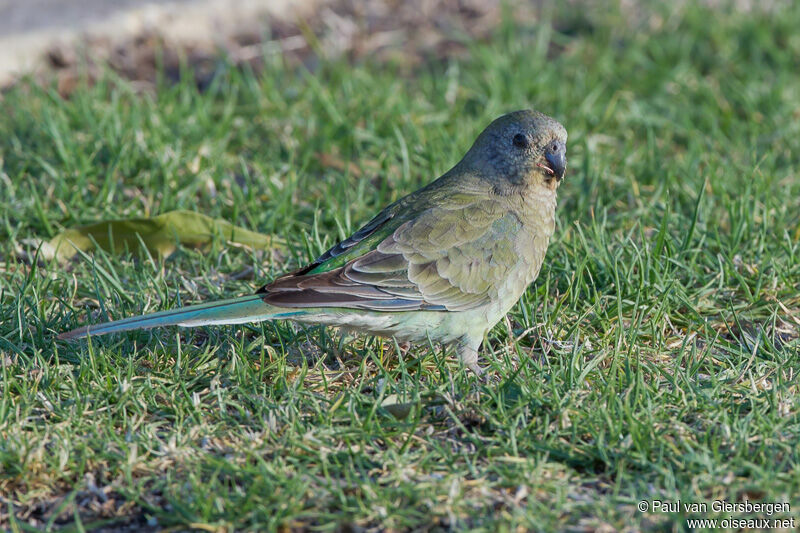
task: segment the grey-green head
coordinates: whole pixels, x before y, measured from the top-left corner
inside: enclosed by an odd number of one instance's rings
[[[530,184],[541,182],[551,187],[557,186],[563,177],[566,169],[566,152],[567,132],[560,123],[548,116],[534,110],[521,110],[504,115],[492,122],[479,136],[461,162],[469,168],[495,180],[506,180],[514,185]]]

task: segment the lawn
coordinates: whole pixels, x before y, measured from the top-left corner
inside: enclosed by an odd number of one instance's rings
[[[589,8],[560,4],[534,18],[507,16],[480,40],[462,34],[463,53],[426,54],[419,63],[403,63],[401,55],[321,58],[302,64],[271,52],[257,71],[220,62],[211,83],[198,88],[189,65],[176,83],[165,77],[147,91],[110,72],[62,97],[52,85],[21,82],[0,99],[0,527],[14,531],[136,527],[213,530],[475,528],[490,530],[683,530],[689,518],[795,518],[800,508],[800,357],[800,35],[800,4],[788,2],[753,11],[629,2]],[[482,356],[491,379],[479,382],[440,346],[415,346],[404,356],[393,342],[283,323],[134,332],[72,343],[54,340],[57,333],[86,323],[248,293],[281,272],[296,268],[356,229],[383,206],[436,178],[458,160],[485,125],[504,112],[532,106],[558,119],[569,130],[569,167],[560,194],[557,226],[541,274],[514,310],[489,333]],[[167,259],[132,249],[82,254],[65,264],[35,256],[33,243],[67,228],[106,219],[151,216],[179,209],[198,211],[277,238],[275,249],[257,250],[216,240],[206,249],[181,247]],[[789,514],[711,512],[713,500],[790,503]],[[639,512],[640,501],[707,502],[708,512]]]

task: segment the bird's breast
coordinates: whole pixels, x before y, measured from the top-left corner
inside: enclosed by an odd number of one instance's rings
[[[551,195],[542,195],[525,198],[516,215],[520,223],[518,231],[514,237],[517,260],[509,271],[505,281],[497,289],[497,309],[487,310],[491,314],[505,314],[513,307],[528,287],[538,276],[545,257],[549,241],[554,231],[555,221],[555,197]]]

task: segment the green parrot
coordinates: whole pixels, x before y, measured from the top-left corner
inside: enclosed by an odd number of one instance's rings
[[[433,341],[454,345],[461,362],[479,376],[484,370],[478,365],[479,348],[485,335],[513,306],[539,273],[554,228],[557,190],[565,172],[567,131],[559,122],[537,111],[525,110],[505,114],[491,123],[480,135],[463,158],[443,176],[385,208],[368,223],[303,268],[281,276],[251,295],[170,310],[79,328],[59,335],[60,340],[168,325],[196,326],[286,319],[309,324],[322,324],[409,342]]]

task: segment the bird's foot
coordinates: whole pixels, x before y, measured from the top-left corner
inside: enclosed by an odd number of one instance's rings
[[[480,367],[476,362],[472,364],[467,364],[467,368],[475,374],[477,381],[481,383],[486,384],[490,381],[490,377],[487,371],[488,367]]]
[[[481,367],[476,363],[478,362],[474,362],[470,363],[467,363],[467,367],[479,378],[485,374],[486,370],[486,368]]]
[[[456,350],[459,358],[464,365],[475,374],[478,379],[482,381],[485,381],[487,369],[479,366],[478,361],[479,357],[478,348],[479,344],[477,345],[465,343],[459,345]]]

